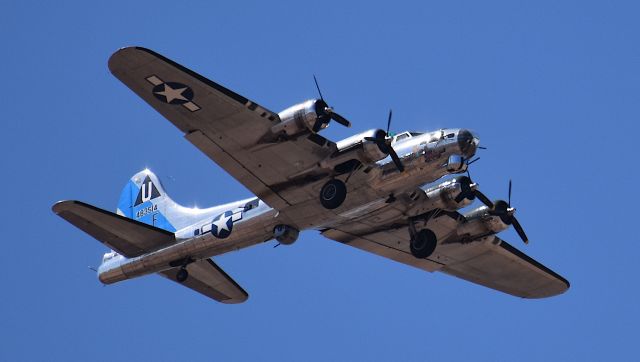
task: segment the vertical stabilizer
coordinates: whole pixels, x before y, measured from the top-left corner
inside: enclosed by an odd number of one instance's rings
[[[221,213],[243,206],[249,202],[255,202],[255,198],[243,200],[204,209],[196,208],[189,208],[179,205],[170,198],[157,176],[149,170],[145,169],[132,176],[121,192],[116,212],[119,215],[169,231],[174,232],[209,218],[213,218]]]
[[[134,175],[125,186],[121,193],[116,212],[120,215],[173,232],[184,226],[184,223],[189,221],[187,215],[180,211],[186,208],[176,204],[167,194],[160,181],[154,173],[146,169]]]

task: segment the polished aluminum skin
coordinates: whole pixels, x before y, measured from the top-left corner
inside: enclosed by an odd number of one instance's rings
[[[240,208],[252,199],[248,199],[208,209],[193,209],[185,208],[168,199],[163,208],[169,217],[184,227],[176,231],[176,244],[135,258],[129,259],[121,256],[111,257],[97,269],[101,283],[109,284],[173,268],[172,261],[190,258],[197,260],[207,258],[260,243],[275,238],[274,229],[283,222],[279,220],[278,212],[260,201],[257,208],[247,211],[242,211],[242,219],[234,224],[232,235],[225,239],[217,239],[210,232],[194,237],[194,231],[210,223],[214,215],[232,209]],[[374,164],[375,169],[370,180],[377,188],[396,192],[418,186],[427,182],[433,181],[449,173],[449,164],[443,161],[448,160],[450,155],[461,155],[468,158],[473,156],[479,141],[478,137],[472,137],[471,146],[467,146],[470,133],[466,130],[448,129],[409,137],[393,144],[407,168],[405,172],[394,171],[390,160],[386,159]],[[339,216],[310,228],[326,227],[343,219]],[[157,177],[148,169],[141,173],[159,183]],[[435,137],[442,134],[454,135],[446,138]],[[371,210],[358,207],[361,212],[367,213]],[[430,207],[434,209],[441,205],[434,203]],[[353,209],[342,211],[348,215]],[[452,182],[449,182],[440,187],[444,188]],[[142,174],[136,177],[143,180]],[[113,256],[113,252],[104,255]],[[384,170],[392,170],[386,174]]]
[[[158,177],[149,170],[140,171],[123,187],[116,214],[79,201],[62,201],[53,206],[53,212],[115,250],[105,254],[97,271],[100,281],[107,284],[156,273],[223,303],[242,303],[249,295],[212,261],[212,257],[274,239],[281,245],[292,245],[304,230],[316,230],[329,239],[427,271],[439,271],[522,298],[541,298],[561,294],[570,287],[565,279],[497,237],[497,233],[513,226],[525,243],[529,241],[511,206],[511,182],[509,186],[509,201],[489,200],[465,174],[479,146],[479,137],[466,128],[452,128],[423,132],[389,133],[392,116],[390,111],[386,129],[373,129],[358,133],[335,143],[319,134],[332,122],[349,128],[352,124],[327,104],[315,79],[320,98],[308,100],[276,113],[146,48],[131,47],[118,50],[109,60],[109,68],[116,77],[183,132],[185,138],[257,196],[205,209],[183,207],[170,199]],[[478,198],[484,205],[463,213],[458,211],[472,204]],[[442,180],[448,174],[457,177]]]

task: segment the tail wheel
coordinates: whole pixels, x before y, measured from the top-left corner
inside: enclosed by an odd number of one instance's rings
[[[322,188],[320,192],[320,200],[322,205],[327,209],[334,209],[340,206],[344,202],[347,193],[346,186],[341,180],[336,179],[332,179],[327,182]]]
[[[188,278],[189,274],[186,268],[180,268],[177,273],[176,276],[176,280],[181,283],[185,281]]]
[[[434,252],[437,245],[437,238],[435,234],[431,230],[427,229],[423,229],[418,232],[411,238],[410,245],[410,250],[413,256],[421,259],[425,258],[429,256]]]

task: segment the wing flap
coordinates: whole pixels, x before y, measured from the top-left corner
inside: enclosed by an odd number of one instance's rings
[[[228,304],[242,303],[248,299],[248,293],[242,288],[228,275],[210,259],[205,259],[189,264],[186,268],[190,276],[183,282],[177,282],[176,275],[179,268],[170,269],[159,273],[160,275],[200,293],[217,301]]]
[[[122,255],[129,258],[138,256],[150,251],[175,243],[175,237],[174,233],[121,216],[116,214],[79,201],[62,201],[53,205],[52,210],[59,216]]]

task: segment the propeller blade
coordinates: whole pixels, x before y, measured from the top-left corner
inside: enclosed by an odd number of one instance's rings
[[[494,205],[492,201],[481,192],[479,190],[475,190],[474,193],[477,198],[488,207],[491,209],[495,206]]]
[[[461,191],[460,192],[454,199],[454,201],[458,203],[465,199],[466,198],[470,200],[472,200],[476,197],[474,192],[471,187],[472,182],[470,178],[468,177],[462,177],[457,179],[460,184]]]
[[[319,86],[315,75],[313,75],[314,80],[316,87],[322,101],[323,100],[324,102],[323,96],[322,94]]]
[[[379,147],[381,151],[387,154],[390,154],[390,146],[387,140],[388,139],[383,138],[371,137],[364,137],[364,140],[370,141],[376,143]]]
[[[471,165],[472,164],[480,159],[480,157],[478,157],[472,160],[467,161],[467,166]]]
[[[321,129],[324,123],[322,119],[318,118],[314,124],[312,130],[314,133],[318,133]]]
[[[393,147],[389,146],[389,154],[391,157],[397,169],[401,172],[405,171],[404,170],[404,167]]]
[[[315,123],[312,130],[316,133],[321,129],[323,125],[328,123],[331,119],[346,127],[351,127],[351,123],[347,119],[333,111],[333,109],[327,105],[321,92],[317,79],[315,75],[313,75],[314,80],[318,93],[320,97],[320,103],[316,102],[316,111],[322,120],[322,121]]]
[[[512,181],[510,178],[509,182],[508,195],[508,206],[511,207],[511,199],[512,185]]]
[[[454,200],[457,203],[461,202],[461,201],[467,197],[467,196],[464,191],[461,191],[458,195]]]
[[[346,119],[337,113],[336,113],[331,110],[330,112],[331,118],[340,124],[346,127],[351,127],[351,123]]]
[[[392,116],[392,112],[390,109],[387,125],[387,131],[385,135],[380,135],[383,137],[364,137],[364,141],[365,140],[373,142],[377,144],[381,151],[389,155],[392,159],[397,169],[402,173],[405,169],[399,157],[391,145],[391,140],[388,136],[388,133]]]
[[[404,172],[404,167],[400,159],[394,149],[388,144],[386,139],[377,138],[371,137],[364,137],[365,140],[370,141],[376,143],[380,147],[381,151],[390,155],[396,167],[400,172]]]
[[[512,217],[512,225],[525,244],[528,244],[529,242],[528,238],[524,231],[522,227],[515,217]]]

